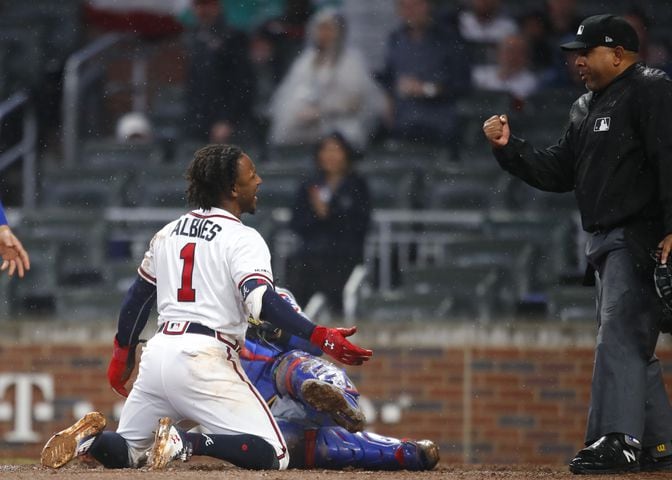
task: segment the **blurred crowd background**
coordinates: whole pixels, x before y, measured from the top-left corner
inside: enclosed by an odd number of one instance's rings
[[[639,33],[643,61],[672,73],[672,4],[664,1],[588,0],[92,0],[30,1],[0,1],[0,197],[8,208],[12,227],[30,252],[33,268],[24,280],[0,280],[0,317],[6,319],[47,318],[98,320],[113,317],[153,232],[185,210],[183,172],[196,149],[209,143],[237,143],[251,155],[262,178],[258,214],[242,219],[262,232],[272,250],[277,284],[292,288],[311,315],[322,321],[410,322],[427,320],[495,322],[558,319],[565,322],[589,322],[594,314],[593,291],[579,286],[583,271],[583,240],[572,194],[542,194],[501,172],[480,132],[483,121],[492,114],[508,113],[514,132],[542,148],[560,137],[571,103],[586,90],[575,72],[573,55],[557,47],[574,36],[582,17],[606,12],[624,15]]]

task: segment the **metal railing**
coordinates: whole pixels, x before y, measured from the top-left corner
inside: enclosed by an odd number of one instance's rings
[[[19,92],[0,104],[0,125],[4,124],[5,119],[10,115],[22,111],[22,135],[16,144],[10,146],[0,154],[0,172],[16,162],[22,159],[22,207],[34,207],[36,202],[36,169],[37,147],[37,119],[31,99],[27,93]]]
[[[426,225],[459,226],[463,229],[467,228],[474,229],[482,225],[486,217],[486,213],[482,211],[453,211],[449,212],[434,210],[376,210],[373,215],[374,226],[369,237],[367,258],[378,256],[380,260],[379,271],[380,290],[389,290],[392,286],[392,265],[395,245],[409,245],[426,240],[432,235],[418,235],[409,230],[414,225]],[[371,245],[378,252],[370,252]],[[432,239],[435,244],[436,239]]]
[[[82,112],[83,97],[86,90],[90,86],[103,75],[103,65],[100,61],[102,57],[112,51],[112,49],[133,36],[118,34],[107,34],[69,57],[64,67],[62,109],[62,146],[65,166],[72,167],[77,164],[78,155],[80,119]]]

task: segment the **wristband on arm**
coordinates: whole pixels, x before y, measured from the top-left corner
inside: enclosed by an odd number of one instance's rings
[[[360,365],[369,359],[373,353],[371,350],[364,349],[349,342],[346,338],[356,332],[356,327],[346,328],[329,328],[314,324],[295,311],[290,304],[282,299],[276,292],[269,289],[264,292],[261,316],[265,320],[291,333],[308,340],[327,354],[343,363],[351,365]]]
[[[9,224],[8,223],[7,220],[2,203],[1,201],[0,203],[0,226]]]

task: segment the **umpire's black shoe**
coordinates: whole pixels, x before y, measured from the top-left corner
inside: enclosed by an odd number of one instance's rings
[[[641,453],[641,444],[631,436],[618,433],[613,433],[602,437],[591,445],[579,451],[575,458],[569,464],[570,471],[575,474],[608,474],[639,471],[640,467],[639,461]]]
[[[669,441],[643,450],[640,460],[640,469],[643,471],[672,471],[672,442]]]

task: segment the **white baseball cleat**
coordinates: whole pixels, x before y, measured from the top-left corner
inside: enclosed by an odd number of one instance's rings
[[[103,431],[106,425],[106,419],[100,412],[90,412],[83,417],[71,426],[57,433],[51,437],[45,445],[41,453],[41,464],[46,467],[55,468],[60,468],[74,458],[77,454],[78,448],[80,441],[86,437],[96,435]]]
[[[191,443],[186,441],[176,427],[174,426],[170,417],[162,417],[159,421],[152,448],[147,453],[148,459],[147,464],[150,470],[159,470],[165,468],[169,462],[179,459],[185,462],[191,457],[192,451],[192,447]]]

